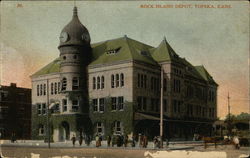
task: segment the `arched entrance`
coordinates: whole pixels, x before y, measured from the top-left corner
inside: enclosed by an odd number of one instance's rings
[[[70,127],[68,122],[64,121],[60,124],[59,135],[59,140],[61,141],[70,140]]]

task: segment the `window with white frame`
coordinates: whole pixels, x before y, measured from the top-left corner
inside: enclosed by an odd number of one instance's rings
[[[97,89],[100,89],[100,77],[98,75],[97,80]]]
[[[42,114],[46,114],[46,109],[47,111],[46,107],[46,103],[42,103]]]
[[[67,111],[67,99],[63,99],[62,102],[63,108],[63,112]]]
[[[44,84],[43,87],[43,94],[46,95],[46,84]]]
[[[77,90],[79,87],[79,81],[77,77],[73,77],[72,82],[72,90]]]
[[[37,96],[39,96],[39,85],[37,85]]]
[[[72,110],[73,112],[77,112],[79,108],[79,104],[78,100],[72,100]]]
[[[54,90],[54,94],[57,94],[57,83],[54,83],[54,87],[55,85]]]
[[[101,89],[104,89],[104,76],[102,76],[101,79]]]
[[[116,87],[119,87],[119,74],[116,74]]]
[[[40,103],[38,104],[37,105],[37,114],[40,115],[42,114],[42,107]]]
[[[112,108],[111,106],[112,110],[116,110],[116,103],[117,105],[116,100],[118,98],[114,97],[111,97],[111,104]]]
[[[96,79],[97,78],[93,77],[93,89],[96,89]]]
[[[54,93],[54,85],[55,84],[51,83],[51,95],[55,94]]]
[[[104,134],[104,124],[101,122],[97,122],[96,125],[96,131],[99,136],[99,134],[102,135]]]
[[[58,82],[58,93],[60,93],[60,87],[61,89],[60,85],[60,82]]]
[[[62,91],[66,90],[67,86],[67,80],[68,79],[64,78],[62,80]]]
[[[92,100],[93,104],[93,111],[96,112],[98,111],[98,99],[94,99]]]
[[[105,100],[104,98],[100,98],[99,101],[99,112],[104,112]]]
[[[114,75],[112,73],[111,78],[111,88],[114,88],[115,81],[114,80]]]
[[[40,96],[44,95],[43,94],[43,86],[44,85],[40,84]]]
[[[122,96],[120,97],[118,97],[118,110],[123,110],[124,108],[124,100]]]
[[[114,126],[114,133],[118,133],[122,134],[123,132],[123,127],[122,122],[118,121],[115,121]]]
[[[120,86],[123,87],[124,85],[124,74],[122,72],[120,75]]]

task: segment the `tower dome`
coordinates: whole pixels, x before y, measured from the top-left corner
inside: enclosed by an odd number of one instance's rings
[[[80,46],[88,44],[87,45],[91,44],[90,43],[90,37],[89,33],[87,29],[80,21],[77,14],[77,7],[74,7],[73,11],[73,15],[72,19],[62,30],[60,36],[60,42],[59,47],[65,46],[68,45],[80,45]]]

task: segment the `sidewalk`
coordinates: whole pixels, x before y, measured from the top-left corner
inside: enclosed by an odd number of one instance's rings
[[[135,150],[142,149],[161,150],[174,150],[193,149],[195,145],[196,146],[199,145],[197,146],[203,145],[199,143],[201,142],[194,143],[196,142],[187,142],[188,144],[181,142],[170,142],[170,144],[167,148],[165,143],[163,149],[155,148],[153,142],[148,142],[148,144],[147,148],[143,148],[139,147],[138,142],[135,147],[131,147],[131,144],[128,144],[128,147],[117,147],[116,145],[113,147],[108,147],[107,145],[107,141],[102,141],[102,146],[98,148],[110,148],[115,149],[113,148],[126,149],[137,149]],[[25,147],[39,147],[46,148],[48,147],[48,143],[46,143],[42,140],[17,140],[17,142],[13,143],[12,144],[10,140],[0,140],[0,146],[6,146]],[[75,147],[73,147],[72,141],[66,141],[64,142],[56,142],[50,143],[50,147],[52,148],[97,148],[96,146],[95,145],[95,141],[92,141],[88,147],[83,141],[83,143],[80,147],[78,140],[77,142],[76,140]]]

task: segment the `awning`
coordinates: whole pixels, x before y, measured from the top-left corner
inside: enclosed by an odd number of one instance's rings
[[[135,113],[135,115],[134,119],[137,120],[160,120],[160,118],[150,115],[139,113]],[[167,121],[165,119],[162,120]]]

